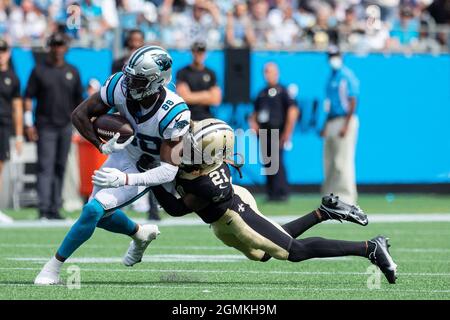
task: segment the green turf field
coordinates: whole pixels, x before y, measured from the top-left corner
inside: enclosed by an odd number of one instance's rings
[[[426,194],[388,194],[384,195],[372,194],[363,194],[359,196],[358,203],[364,210],[367,214],[376,213],[450,213],[450,195]],[[266,202],[262,195],[255,195],[260,211],[269,216],[286,215],[292,215],[294,216],[314,210],[320,203],[320,196],[315,194],[306,194],[304,195],[294,195],[286,202]],[[10,209],[1,210],[15,219],[36,219],[37,215],[36,209],[26,209],[16,212]],[[74,219],[78,217],[79,212],[65,212],[63,216]],[[142,214],[136,213],[131,211],[127,211],[131,216],[143,218]]]
[[[399,279],[397,285],[389,285],[382,275],[380,288],[368,289],[367,282],[377,278],[366,273],[370,263],[362,258],[352,258],[313,260],[297,263],[272,260],[265,263],[247,261],[238,252],[224,246],[215,238],[207,225],[160,225],[161,235],[150,246],[143,262],[132,268],[122,266],[120,259],[128,247],[129,238],[100,230],[76,253],[63,270],[62,277],[65,282],[72,275],[68,271],[75,267],[80,269],[81,289],[71,289],[64,285],[53,287],[36,287],[31,284],[44,262],[52,255],[67,231],[67,227],[12,228],[0,228],[0,299],[213,299],[450,299],[450,222],[376,222],[363,227],[348,223],[327,223],[317,226],[306,233],[301,237],[316,236],[353,240],[368,239],[378,234],[384,234],[391,238],[391,252],[399,268]],[[384,213],[400,213],[415,217],[423,217],[425,213],[450,213],[450,198],[442,196],[426,196],[415,195],[393,197],[371,196],[362,196],[359,203],[369,214]],[[288,204],[266,204],[259,200],[261,210],[268,215],[297,215],[311,211],[317,202],[317,196],[294,197]],[[15,218],[28,218],[35,214],[31,209],[13,214]]]

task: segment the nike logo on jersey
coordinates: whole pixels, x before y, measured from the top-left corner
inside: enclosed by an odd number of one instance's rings
[[[225,189],[229,186],[225,185],[219,185],[219,188],[221,189]]]
[[[232,219],[225,224],[230,225],[232,223],[233,219]]]

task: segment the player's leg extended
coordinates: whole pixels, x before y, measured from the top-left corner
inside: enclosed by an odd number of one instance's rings
[[[122,205],[128,200],[133,198],[139,190],[136,188],[109,188],[105,189],[95,186],[89,201],[83,208],[82,212],[78,220],[72,227],[58,250],[56,255],[59,260],[63,261],[70,257],[75,250],[84,242],[90,238],[102,217],[106,219],[99,227],[106,229],[111,225],[115,232],[119,231],[120,233],[129,234],[131,229],[136,227],[132,221],[127,218],[124,214],[118,214],[117,217],[108,217],[114,213],[114,209]],[[131,166],[128,156],[123,152],[111,154],[105,162],[103,166],[107,166],[114,167],[120,170],[125,170]]]
[[[368,225],[368,218],[358,206],[348,204],[339,199],[339,197],[332,194],[322,198],[322,203],[320,207],[312,212],[297,219],[283,225],[282,226],[292,237],[296,238],[315,225],[323,221],[329,220],[331,219],[341,221],[343,220],[351,222],[364,226]]]
[[[262,262],[268,255],[278,259],[298,262],[313,258],[319,258],[343,256],[359,256],[369,258],[372,263],[378,265],[391,283],[395,282],[396,265],[393,261],[389,253],[387,239],[380,236],[368,241],[354,241],[332,240],[315,237],[299,240],[292,237],[283,230],[275,223],[265,217],[255,210],[251,202],[248,203],[239,197],[244,194],[239,191],[235,193],[238,198],[231,211],[237,212],[228,226],[233,229],[233,231],[237,238],[251,247],[262,250],[267,253],[261,260]]]
[[[293,239],[289,252],[288,260],[294,262],[298,262],[313,258],[337,257],[344,256],[355,256],[366,257],[374,264],[378,266],[385,275],[387,279],[390,283],[395,283],[397,266],[390,255],[388,248],[389,248],[388,239],[382,236],[378,236],[368,241],[353,241],[333,240],[316,237],[301,239]]]
[[[92,236],[98,222],[105,213],[105,211],[100,203],[97,200],[93,199],[85,205],[79,218],[65,237],[56,254],[46,263],[41,271],[35,279],[35,284],[46,285],[57,284],[59,281],[59,276],[60,270],[65,260],[71,256],[73,252]]]
[[[143,186],[127,186],[120,188],[114,188],[100,189],[95,187],[93,193],[93,197],[102,203],[104,209],[108,212],[99,223],[98,227],[111,231],[130,235],[130,232],[134,225],[135,232],[130,236],[133,238],[122,262],[127,266],[131,266],[141,261],[143,254],[150,243],[160,233],[157,226],[152,224],[140,225],[134,224],[119,208],[123,207],[130,204],[146,194],[149,189]],[[112,154],[104,166],[115,167],[129,174],[139,172],[134,161],[130,159],[126,152],[122,152]],[[113,163],[108,163],[114,155]],[[111,216],[108,215],[113,212]]]
[[[332,219],[340,221],[344,220],[365,226],[369,223],[367,217],[359,207],[350,205],[342,201],[338,197],[331,194],[331,195],[323,197],[321,206],[315,210],[299,218],[285,224],[281,226],[288,234],[295,238],[296,238],[315,225],[321,222]],[[247,189],[237,185],[233,185],[235,192],[258,213],[259,213],[255,199]]]
[[[113,232],[125,234],[143,241],[147,241],[147,235],[151,233],[146,226],[139,227],[133,222],[121,211],[115,212],[117,207],[121,207],[136,198],[140,192],[145,192],[145,188],[135,187],[127,187],[102,189],[95,187],[90,201],[84,206],[80,217],[66,236],[56,254],[44,267],[35,280],[35,284],[56,284],[59,280],[59,272],[64,261],[80,246],[91,237],[97,226]],[[127,155],[122,153],[116,153],[109,156],[104,166],[114,167],[127,172],[134,173],[135,167],[130,161]],[[100,222],[102,218],[106,220]]]

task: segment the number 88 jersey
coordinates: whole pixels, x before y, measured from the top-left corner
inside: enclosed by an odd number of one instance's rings
[[[119,72],[112,75],[101,88],[100,93],[102,101],[107,105],[115,109],[130,122],[135,131],[135,138],[131,144],[127,146],[126,150],[132,159],[138,161],[143,154],[148,154],[158,161],[160,156],[160,147],[163,140],[169,140],[181,137],[188,132],[190,121],[190,112],[186,104],[182,98],[172,91],[165,87],[162,87],[159,98],[153,107],[147,109],[140,107],[139,102],[126,97],[121,88],[121,83],[124,79],[123,73]]]

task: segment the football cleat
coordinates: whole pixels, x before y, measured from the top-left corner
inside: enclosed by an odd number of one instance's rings
[[[34,280],[34,284],[37,285],[56,285],[61,283],[60,280],[59,272],[52,270],[47,269],[45,265],[44,267]]]
[[[143,254],[148,246],[152,240],[156,239],[156,238],[160,233],[158,226],[149,224],[141,225],[135,239],[133,239],[130,243],[128,250],[123,259],[123,264],[126,266],[132,266],[142,261]]]
[[[368,224],[368,220],[367,216],[359,206],[351,205],[346,203],[339,199],[339,197],[332,194],[328,196],[324,196],[322,199],[322,203],[319,208],[320,212],[325,214],[331,219],[337,220],[341,222],[343,220],[351,222],[365,226]]]
[[[390,254],[389,249],[390,246],[388,242],[389,238],[382,236],[378,236],[368,241],[374,245],[374,249],[370,252],[368,257],[371,262],[379,267],[387,279],[390,284],[395,284],[397,277],[396,273],[397,271],[397,264],[395,264]]]

